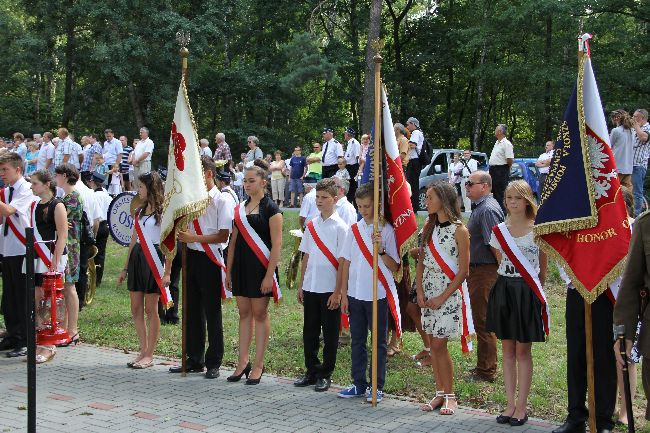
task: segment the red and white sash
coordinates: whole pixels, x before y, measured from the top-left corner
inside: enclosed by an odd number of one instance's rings
[[[313,220],[310,220],[306,226],[314,241],[319,249],[327,259],[332,265],[337,272],[340,264],[334,255],[321,239],[316,230],[314,225]],[[349,318],[347,314],[341,312],[341,328],[349,329]]]
[[[465,279],[458,289],[461,295],[462,319],[461,346],[464,353],[467,353],[473,350],[472,342],[467,339],[469,335],[475,334],[475,330],[472,316],[472,312],[468,287]],[[446,276],[453,282],[459,270],[458,265],[441,247],[439,243],[438,234],[439,229],[437,225],[428,244],[428,247],[435,261],[441,268]]]
[[[492,228],[492,230],[504,253],[513,264],[518,272],[537,297],[542,304],[541,315],[545,334],[548,335],[550,330],[549,309],[545,294],[537,273],[530,262],[524,255],[516,244],[505,223],[500,223]]]
[[[398,337],[402,335],[401,320],[401,316],[397,292],[394,280],[392,274],[380,257],[378,263],[378,277],[379,281],[384,287],[386,294],[387,301],[390,312],[394,320]],[[373,264],[373,256],[371,252],[372,242],[361,234],[357,222],[350,227],[362,254],[371,268]]]
[[[226,287],[225,282],[227,269],[224,263],[222,254],[218,247],[214,244],[200,243],[207,256],[220,268],[221,274],[221,298],[224,299],[231,298],[232,294]],[[193,226],[196,234],[200,236],[203,235],[204,231],[201,226],[199,219],[198,218],[193,221]]]
[[[30,213],[30,226],[33,227],[34,233],[34,240],[35,238],[34,247],[35,251],[38,256],[43,262],[48,269],[51,269],[52,261],[52,254],[50,250],[46,245],[41,236],[35,223],[36,219],[36,208],[39,201],[35,201],[31,204]]]
[[[15,216],[19,219],[18,216],[18,212],[14,213],[14,214],[4,218],[4,224],[7,224],[18,240],[24,245],[26,244],[26,239],[24,233],[24,227],[21,233],[15,221],[10,217]],[[4,204],[9,204],[7,195],[8,193],[8,188],[3,188],[0,195],[0,199]]]
[[[248,221],[245,211],[245,207],[240,203],[235,208],[234,212],[235,222],[239,231],[239,232],[244,240],[254,253],[262,265],[268,269],[270,255],[270,251],[259,236],[252,227]],[[272,287],[274,302],[278,303],[282,296],[275,272],[273,274],[273,287]]]
[[[161,302],[165,308],[170,308],[173,304],[171,294],[168,286],[163,286],[162,281],[163,272],[164,270],[163,265],[155,249],[153,242],[144,235],[144,228],[141,222],[140,222],[138,213],[136,213],[134,225],[142,249],[148,264],[161,293]]]

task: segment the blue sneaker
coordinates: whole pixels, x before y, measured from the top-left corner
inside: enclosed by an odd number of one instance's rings
[[[364,391],[358,390],[356,386],[354,385],[350,385],[349,387],[341,391],[337,394],[338,397],[343,398],[347,398],[364,397],[365,393]]]
[[[368,403],[372,403],[372,390],[369,386],[366,390],[366,400]],[[383,391],[381,390],[377,390],[377,397],[376,401],[379,402],[381,402],[383,398]]]

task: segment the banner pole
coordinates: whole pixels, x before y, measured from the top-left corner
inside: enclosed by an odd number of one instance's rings
[[[380,199],[379,188],[381,180],[380,171],[382,146],[381,139],[382,135],[381,124],[381,77],[380,73],[382,60],[380,53],[380,44],[377,40],[376,53],[374,57],[375,67],[375,127],[373,165],[374,163],[373,230],[373,237],[379,233],[379,204]],[[378,335],[378,276],[379,242],[373,242],[373,292],[372,315],[372,353],[371,368],[372,406],[376,407],[377,403]]]
[[[595,392],[594,369],[593,337],[592,328],[592,314],[591,305],[585,299],[584,303],[585,317],[585,337],[586,351],[587,373],[588,396],[589,428],[591,432],[596,432],[596,423]]]
[[[25,266],[26,270],[26,308],[25,312],[27,319],[27,365],[28,397],[27,401],[28,411],[28,422],[27,431],[30,433],[36,433],[36,343],[35,327],[36,329],[35,316],[35,297],[34,252],[34,229],[30,227],[25,228],[26,246]],[[56,326],[53,322],[52,327]]]

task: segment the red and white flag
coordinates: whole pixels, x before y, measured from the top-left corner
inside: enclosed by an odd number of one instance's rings
[[[165,184],[163,213],[162,217],[160,247],[164,254],[169,258],[174,257],[176,248],[177,231],[186,229],[191,221],[204,213],[209,203],[209,197],[205,182],[200,158],[198,138],[184,80],[182,78],[177,96],[174,119],[172,124],[168,157],[167,176]]]

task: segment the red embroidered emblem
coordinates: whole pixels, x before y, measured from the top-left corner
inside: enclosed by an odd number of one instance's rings
[[[174,146],[174,150],[175,162],[176,166],[180,171],[184,171],[184,158],[183,153],[186,147],[186,143],[184,138],[181,133],[177,132],[177,127],[174,121],[172,124],[172,129],[171,133],[172,137],[172,141]]]

